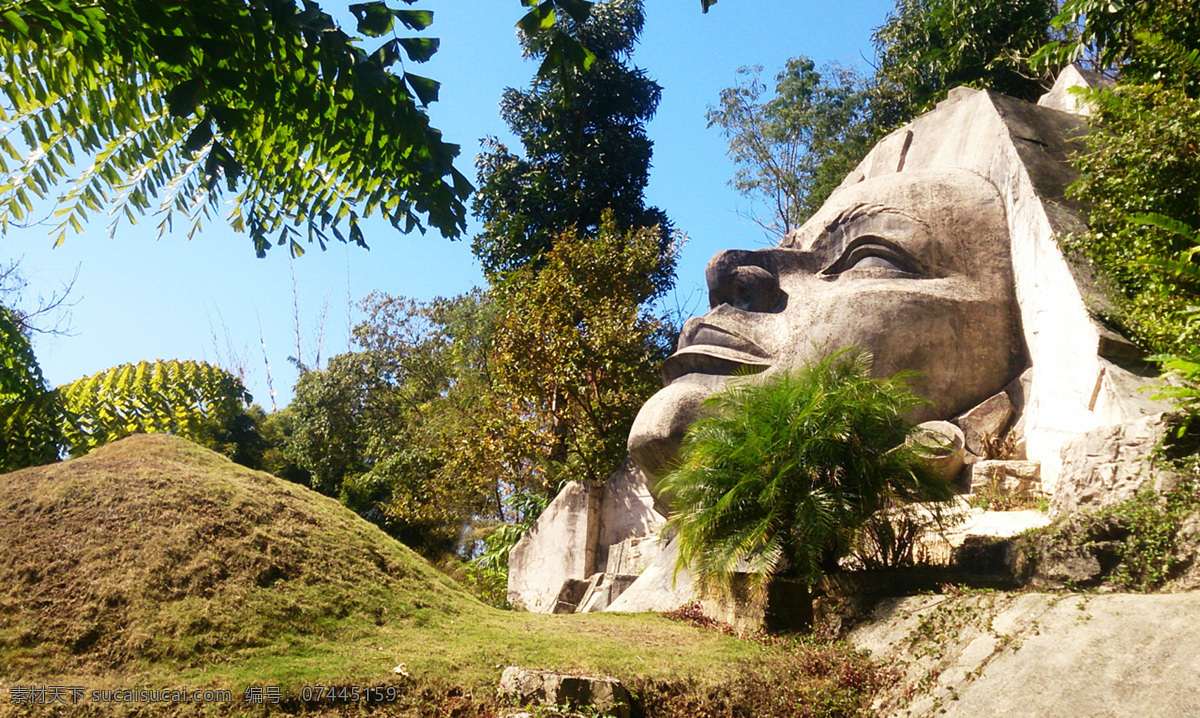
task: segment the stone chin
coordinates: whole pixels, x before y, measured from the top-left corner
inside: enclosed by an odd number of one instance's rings
[[[728,377],[700,374],[688,374],[677,379],[652,396],[641,408],[631,429],[628,440],[628,451],[637,465],[647,476],[653,488],[655,478],[665,473],[677,456],[686,430],[701,415],[701,403],[718,390]]]

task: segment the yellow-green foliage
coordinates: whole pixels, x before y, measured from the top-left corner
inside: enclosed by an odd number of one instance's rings
[[[71,455],[79,456],[107,443],[137,433],[169,433],[184,437],[211,448],[220,448],[222,435],[251,399],[240,381],[219,367],[196,361],[156,360],[116,366],[59,388],[66,406],[76,419],[67,431]]]

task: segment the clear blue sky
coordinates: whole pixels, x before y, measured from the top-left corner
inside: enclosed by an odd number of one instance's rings
[[[322,358],[348,350],[348,324],[361,318],[351,305],[373,290],[421,299],[457,294],[483,282],[466,240],[451,242],[436,234],[402,236],[383,223],[367,233],[370,251],[342,246],[312,250],[292,263],[282,247],[257,260],[248,239],[218,220],[188,242],[185,228],[156,241],[153,217],[108,238],[102,215],[79,235],[68,235],[65,245],[52,250],[47,227],[13,230],[3,238],[5,256],[19,258],[33,294],[52,292],[78,272],[71,312],[72,335],[37,337],[34,346],[48,381],[56,386],[121,363],[158,358],[200,359],[225,364],[241,362],[248,368],[247,386],[259,402],[270,409],[260,327],[280,408],[289,400],[296,373],[286,358],[296,353],[291,272],[294,267],[304,359],[312,362],[322,307],[327,305]],[[723,248],[762,246],[767,241],[762,232],[736,214],[748,204],[726,185],[734,172],[718,130],[705,128],[704,114],[723,88],[733,84],[737,67],[760,64],[769,78],[791,57],[805,53],[820,65],[831,60],[869,70],[871,30],[883,22],[893,3],[883,0],[832,3],[797,0],[722,0],[704,16],[697,0],[646,0],[648,22],[634,61],[663,87],[663,101],[648,131],[655,143],[648,202],[663,209],[689,238],[679,266],[678,302],[704,310],[703,270],[709,256]],[[513,25],[522,12],[517,0],[424,0],[415,6],[435,11],[435,23],[426,34],[442,38],[441,49],[431,62],[411,70],[442,81],[441,99],[430,112],[447,139],[462,145],[459,169],[473,178],[479,138],[492,135],[513,143],[496,109],[502,88],[526,86],[537,66],[521,58]],[[325,8],[345,19],[347,2],[323,2]],[[467,237],[479,228],[473,221]]]

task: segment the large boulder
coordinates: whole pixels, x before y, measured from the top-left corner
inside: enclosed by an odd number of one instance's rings
[[[1084,510],[1097,510],[1125,501],[1145,487],[1160,492],[1167,491],[1178,483],[1180,475],[1166,467],[1157,450],[1173,422],[1173,414],[1159,413],[1131,421],[1097,428],[1074,437],[1064,444],[1061,451],[1061,470],[1050,508],[1051,515],[1056,516]]]
[[[510,665],[503,672],[499,688],[499,693],[522,705],[535,705],[553,708],[566,707],[574,708],[587,707],[604,715],[616,718],[629,718],[632,714],[632,696],[617,679],[564,674],[545,670],[526,669]]]

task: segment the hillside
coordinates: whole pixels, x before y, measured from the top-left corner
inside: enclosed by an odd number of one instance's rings
[[[185,440],[165,435],[140,435],[106,446],[79,460],[16,472],[0,478],[0,535],[9,550],[0,559],[0,665],[70,670],[123,667],[145,660],[198,664],[211,660],[211,654],[265,646],[284,637],[346,638],[345,629],[446,619],[481,609],[472,599],[416,556],[328,498],[263,473],[250,471]]]
[[[652,615],[545,616],[498,611],[479,603],[415,554],[332,500],[267,474],[249,470],[183,439],[143,434],[100,448],[82,459],[0,475],[0,603],[0,715],[21,711],[5,695],[19,685],[81,686],[91,690],[165,685],[232,690],[233,702],[182,707],[198,713],[240,713],[247,686],[280,686],[290,698],[279,706],[288,711],[320,707],[298,701],[304,685],[394,686],[411,715],[491,715],[499,673],[508,665],[614,675],[635,687],[657,715],[693,715],[706,708],[721,714],[765,700],[787,702],[782,715],[845,715],[861,704],[876,680],[865,662],[844,649],[764,644],[739,640]],[[162,705],[89,704],[87,715],[161,714]],[[789,675],[790,689],[764,691]]]

